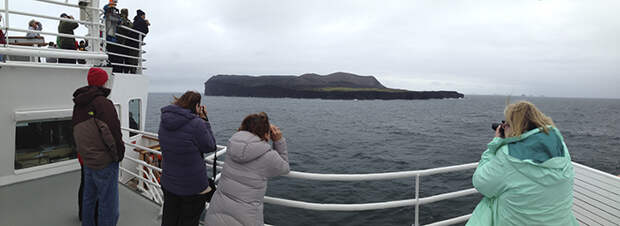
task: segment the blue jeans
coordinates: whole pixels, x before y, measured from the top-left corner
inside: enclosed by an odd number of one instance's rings
[[[118,182],[118,178],[119,162],[113,162],[104,168],[97,170],[84,166],[84,185],[83,192],[82,215],[82,226],[95,226],[95,219],[94,221],[95,210],[98,214],[97,226],[116,226],[119,216]],[[98,209],[95,209],[97,200],[99,201]]]

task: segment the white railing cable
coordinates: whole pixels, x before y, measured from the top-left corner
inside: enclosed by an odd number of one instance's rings
[[[119,25],[120,28],[123,28],[133,32],[141,35],[146,36],[146,34],[142,32],[129,27],[123,25]]]
[[[124,140],[125,145],[126,145],[143,150],[144,150],[151,153],[160,155],[163,154],[159,151],[143,146],[135,144],[125,141]]]
[[[410,199],[373,203],[351,204],[335,204],[315,203],[292,200],[270,197],[265,195],[265,203],[266,203],[304,209],[322,211],[356,211],[371,210],[413,206],[417,204],[421,205],[428,204],[444,200],[467,196],[478,193],[473,187],[469,189],[463,190],[436,195],[417,199]]]
[[[133,65],[124,64],[118,63],[110,63],[110,64],[115,66],[130,67],[142,69],[146,70],[148,68],[139,66]]]
[[[139,134],[145,135],[152,138],[157,139],[159,139],[159,137],[157,133],[148,132],[139,130],[137,130],[125,127],[121,127],[121,129],[127,131]]]
[[[150,184],[151,185],[155,186],[159,188],[161,188],[161,185],[158,184],[144,178],[128,170],[123,167],[119,167],[119,169],[137,178],[138,179]]]
[[[124,158],[126,158],[135,162],[141,165],[149,168],[156,171],[161,172],[163,170],[155,166],[149,164],[142,160],[136,159],[130,156],[125,155]]]
[[[60,58],[83,59],[90,59],[105,60],[109,57],[106,54],[93,52],[81,51],[69,50],[69,51],[58,49],[43,48],[8,45],[5,47],[0,49],[0,54],[8,55],[27,56],[47,57]]]
[[[427,176],[443,173],[462,171],[476,168],[479,163],[471,163],[459,165],[420,170],[380,173],[356,174],[325,174],[309,173],[293,171],[284,176],[292,178],[325,181],[362,181],[383,180],[415,177],[415,195],[414,199],[410,199],[371,203],[349,204],[327,203],[315,203],[264,196],[265,203],[289,207],[321,211],[357,211],[383,209],[411,206],[415,206],[414,225],[419,225],[419,206],[437,202],[444,200],[472,195],[478,193],[475,188],[467,189],[420,198],[419,187],[420,189],[420,177]],[[218,145],[218,150],[205,158],[208,167],[212,167],[214,156],[219,156],[225,154],[228,148]],[[434,223],[433,225],[447,225],[466,221],[471,215],[466,215]],[[125,141],[126,145],[148,151],[157,154],[162,153],[140,145],[130,143]],[[121,128],[124,130],[154,137],[158,137],[157,134],[126,128]],[[133,158],[127,158],[141,165],[145,165],[147,163]],[[148,170],[157,170],[160,168],[148,165]],[[218,161],[216,168],[222,168],[223,162]],[[216,176],[216,182],[221,177],[221,173]]]
[[[103,38],[91,36],[85,36],[73,35],[61,33],[48,32],[40,31],[36,31],[36,33],[44,34],[48,35],[64,37],[69,38],[76,38],[93,40],[97,39],[100,40],[104,40]],[[12,31],[28,33],[33,31],[30,30],[20,29],[8,27],[7,30]]]
[[[55,20],[70,22],[74,22],[82,24],[96,25],[103,26],[105,25],[99,23],[95,23],[87,21],[76,20],[63,18],[50,16],[39,14],[30,13],[12,10],[9,10],[8,13],[10,14],[14,14],[26,16],[36,17],[48,19]],[[40,32],[38,31],[33,31],[38,33]]]
[[[422,176],[426,176],[444,173],[461,171],[471,169],[475,169],[478,163],[470,163],[461,165],[442,167],[429,169],[408,171],[380,173],[358,174],[328,174],[308,173],[302,172],[292,171],[288,174],[283,176],[292,178],[312,180],[327,181],[356,181],[385,180],[416,177],[417,175]]]
[[[140,59],[139,57],[131,56],[117,53],[107,52],[107,54],[111,55],[118,56],[126,58],[136,59]]]
[[[84,7],[77,5],[79,4],[74,4],[66,3],[50,0],[34,0],[37,1],[42,2],[59,5],[64,6],[72,7],[77,8],[84,8],[88,9],[95,10],[99,11],[100,9],[93,7]]]
[[[143,44],[146,44],[140,40],[135,39],[124,35],[120,34],[117,33],[116,36],[124,38],[130,40]]]
[[[131,47],[126,45],[120,44],[113,42],[109,41],[105,41],[106,44],[110,44],[121,47],[134,50],[139,51],[141,50],[139,48]]]

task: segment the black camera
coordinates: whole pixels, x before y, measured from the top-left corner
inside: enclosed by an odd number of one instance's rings
[[[502,119],[501,123],[492,123],[491,129],[492,127],[493,131],[496,131],[499,126],[500,128],[500,135],[502,138],[505,137],[504,129],[502,125],[506,122],[503,120]]]

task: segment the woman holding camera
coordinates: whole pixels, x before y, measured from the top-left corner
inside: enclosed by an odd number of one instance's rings
[[[200,105],[201,95],[196,92],[188,91],[179,98],[175,98],[174,103],[161,109],[161,119],[159,131],[159,136],[162,153],[162,170],[161,183],[164,194],[164,200],[162,226],[198,225],[200,216],[205,207],[206,195],[210,190],[205,162],[203,157],[204,153],[216,151],[216,144],[207,115],[205,107]]]
[[[206,224],[210,226],[264,225],[263,214],[263,199],[266,191],[268,178],[283,175],[289,173],[289,167],[286,141],[278,127],[270,124],[267,114],[263,112],[258,114],[251,114],[244,119],[239,129],[229,140],[225,163],[218,186],[207,211]],[[269,144],[269,140],[273,141],[273,147]]]
[[[488,149],[483,153],[477,169],[473,176],[473,185],[484,197],[474,211],[467,225],[578,225],[572,212],[573,194],[573,183],[574,173],[570,155],[560,132],[555,126],[551,118],[543,114],[530,102],[522,101],[507,106],[505,110],[506,121],[496,129],[495,137],[488,145]]]

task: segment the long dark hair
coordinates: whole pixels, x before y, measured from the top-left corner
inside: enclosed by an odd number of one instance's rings
[[[251,114],[245,117],[240,126],[239,131],[247,131],[261,138],[261,140],[268,140],[265,136],[270,130],[270,124],[268,116],[265,112],[261,112],[257,114]]]
[[[173,96],[174,100],[172,103],[183,108],[188,109],[192,112],[196,113],[195,112],[196,104],[200,104],[201,100],[201,94],[197,92],[193,91],[186,91],[179,99],[175,96]]]

